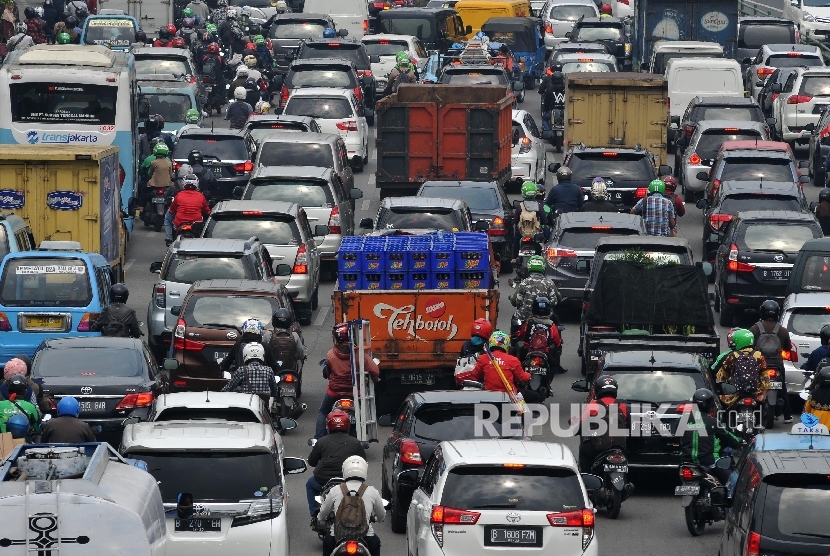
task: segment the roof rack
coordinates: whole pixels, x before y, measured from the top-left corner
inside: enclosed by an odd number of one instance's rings
[[[96,45],[81,46],[75,45],[52,45],[40,44],[29,48],[16,60],[19,65],[64,65],[98,67],[112,67],[115,62],[115,52],[105,47]]]

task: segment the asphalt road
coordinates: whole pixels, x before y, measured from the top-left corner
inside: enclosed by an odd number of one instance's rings
[[[610,520],[600,512],[597,521],[597,535],[601,554],[638,554],[644,556],[696,556],[716,554],[723,524],[716,524],[698,538],[692,538],[687,531],[680,501],[672,495],[677,472],[641,473],[631,476],[636,491],[625,504],[618,520]],[[304,328],[303,334],[310,353],[304,377],[304,400],[310,408],[299,420],[299,427],[283,436],[286,455],[308,457],[307,439],[313,436],[315,416],[326,385],[316,364],[331,346],[331,329],[334,323],[331,313],[331,293],[335,286],[334,281],[320,284],[320,305],[313,317],[313,324]],[[131,291],[130,305],[137,310],[140,320],[144,320],[156,275],[149,273],[150,262],[162,260],[165,253],[164,234],[150,231],[138,223],[128,246],[127,283]],[[289,476],[287,481],[290,494],[288,509],[292,556],[320,555],[322,544],[310,529],[304,486],[311,470],[305,474]],[[578,342],[578,311],[562,313],[565,321],[563,365],[570,372],[555,377],[553,396],[548,402],[565,405],[584,401],[584,396],[569,389],[571,382],[580,378],[580,361],[576,353]],[[376,157],[373,149],[369,162],[362,174],[356,174],[355,186],[363,190],[365,198],[357,201],[356,219],[375,216],[380,198],[374,184]],[[688,238],[694,250],[695,260],[701,260],[702,215],[700,210],[688,204],[686,215],[679,219],[680,235]],[[392,533],[387,522],[375,526],[381,538],[384,554],[406,555],[405,536]],[[380,489],[380,466],[382,446],[389,429],[381,429],[381,444],[373,444],[368,451],[370,468],[369,482]],[[500,278],[501,302],[498,324],[501,329],[508,330],[513,309],[507,299],[510,289],[507,275]],[[541,128],[538,94],[529,91],[525,103],[517,107],[530,111]],[[819,190],[811,185],[804,185],[809,200],[816,200]],[[565,444],[576,452],[577,440],[566,439]],[[547,434],[536,440],[555,441],[548,427]],[[561,156],[550,151],[548,161],[561,161]],[[226,125],[222,118],[211,118],[217,127]],[[550,174],[545,187],[550,188],[556,181]],[[563,414],[560,419],[563,423],[569,417]],[[752,318],[747,316],[746,325],[751,324]]]

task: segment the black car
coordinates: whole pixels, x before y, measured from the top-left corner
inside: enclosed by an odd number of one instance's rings
[[[472,33],[472,29],[469,25],[465,28],[461,18],[455,10],[450,8],[414,8],[402,7],[379,12],[377,16],[377,32],[385,34],[408,35],[417,37],[427,51],[437,50],[441,54],[446,54],[454,43],[461,43],[467,40],[466,36]]]
[[[375,90],[376,84],[371,69],[371,64],[380,62],[379,56],[369,56],[366,52],[364,45],[360,42],[334,39],[306,41],[302,43],[296,56],[296,60],[321,59],[349,60],[354,64],[361,86],[359,99],[372,113],[367,115],[367,121],[371,126],[374,122]]]
[[[596,42],[604,44],[612,55],[617,58],[620,71],[631,71],[632,66],[631,55],[631,27],[621,19],[613,17],[588,17],[582,16],[575,24],[572,32],[566,33],[566,37],[572,42]]]
[[[151,405],[157,395],[169,392],[168,372],[159,369],[151,353],[140,339],[105,337],[98,336],[48,339],[41,342],[34,355],[31,375],[32,379],[42,384],[44,390],[56,404],[63,396],[73,396],[79,401],[81,408],[79,418],[88,423],[98,437],[104,436],[109,440],[120,439],[125,418],[133,416],[146,420]]]
[[[291,63],[295,58],[298,50],[302,42],[308,40],[316,40],[323,36],[325,29],[336,29],[333,19],[328,14],[302,13],[286,13],[277,15],[269,30],[276,72],[282,74],[286,74]]]
[[[448,198],[433,198],[409,196],[402,197],[388,197],[381,200],[376,221],[370,218],[361,219],[359,225],[361,229],[373,230],[372,234],[385,234],[416,230],[471,231],[486,231],[489,225],[486,220],[474,222],[471,212],[467,204],[463,200]]]
[[[284,80],[280,95],[280,111],[284,108],[289,99],[292,92],[297,89],[313,87],[326,87],[347,89],[356,92],[356,96],[361,97],[360,88],[362,84],[356,67],[353,61],[345,59],[328,58],[324,59],[316,59],[298,60],[293,62]]]
[[[174,171],[183,164],[188,163],[188,155],[193,150],[201,151],[205,167],[212,171],[218,185],[218,190],[206,192],[212,205],[219,201],[233,199],[234,187],[246,185],[253,169],[252,156],[256,150],[256,146],[252,139],[240,130],[222,129],[207,128],[186,130],[179,138],[171,156],[174,164]]]
[[[821,114],[817,123],[813,124],[807,124],[804,129],[810,132],[809,145],[809,173],[813,179],[815,187],[826,187],[827,179],[827,174],[826,170],[828,162],[830,158],[830,109],[825,107]]]
[[[446,198],[463,200],[468,205],[473,221],[486,220],[489,224],[488,235],[494,251],[501,258],[501,270],[508,273],[512,271],[511,261],[515,229],[513,218],[513,209],[502,185],[497,182],[447,181],[426,181],[415,196]]]
[[[424,463],[428,460],[438,444],[443,441],[480,439],[475,430],[475,406],[479,404],[491,404],[498,407],[511,401],[506,393],[487,391],[435,391],[410,393],[398,411],[397,416],[380,417],[379,424],[394,427],[383,448],[382,471],[382,496],[390,502],[389,511],[392,530],[398,534],[406,531],[407,512],[414,489],[400,486],[396,480],[401,472],[416,468],[421,475]],[[505,437],[516,436],[508,431],[502,431],[501,422],[494,425],[498,434],[506,432]],[[482,431],[487,435],[487,427]]]
[[[772,17],[739,17],[738,22],[738,43],[735,52],[735,59],[742,64],[742,73],[749,64],[743,64],[746,58],[753,58],[761,47],[768,44],[799,44],[800,36],[797,26],[793,21]]]
[[[734,215],[724,233],[716,255],[715,310],[720,312],[720,325],[731,327],[735,312],[747,309],[756,310],[766,299],[775,299],[782,305],[793,265],[804,242],[823,236],[821,228],[812,214],[793,211],[759,210],[738,212]]]
[[[668,351],[644,351],[608,352],[598,361],[596,377],[611,376],[618,384],[617,402],[628,406],[632,420],[639,428],[625,439],[625,450],[629,466],[633,468],[655,468],[676,469],[680,463],[681,454],[680,447],[681,437],[675,435],[682,420],[684,411],[695,391],[700,388],[715,389],[707,360],[699,354]],[[588,402],[596,399],[592,385],[586,385],[584,380],[575,382],[572,388],[577,391],[588,391]],[[657,423],[645,418],[656,411],[659,416],[659,429]]]
[[[784,85],[791,74],[798,70],[795,68],[775,68],[774,72],[764,81],[764,85],[759,93],[757,100],[765,117],[770,118],[773,114],[773,108],[772,104],[775,99],[781,93],[775,93],[772,91],[773,85],[777,84],[783,88]]]

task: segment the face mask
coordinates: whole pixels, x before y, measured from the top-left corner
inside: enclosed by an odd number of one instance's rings
[[[471,339],[471,344],[475,346],[479,346],[483,345],[484,341],[483,338],[477,336],[473,336]]]

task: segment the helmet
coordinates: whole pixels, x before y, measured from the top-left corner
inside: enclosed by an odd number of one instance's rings
[[[776,321],[780,318],[780,306],[776,301],[772,300],[767,300],[763,302],[760,308],[760,316],[761,320],[765,320]]]
[[[478,318],[473,322],[471,330],[471,336],[476,336],[484,338],[488,340],[492,332],[492,326],[490,322],[486,319],[482,318]]]
[[[262,46],[266,45],[266,43],[265,39],[262,35],[258,35],[253,38],[254,45],[258,46]]]
[[[250,68],[254,68],[258,65],[258,61],[256,57],[252,55],[248,55],[243,60],[246,66]]]
[[[247,92],[245,88],[241,86],[239,86],[235,88],[234,93],[234,98],[237,100],[245,100],[247,96]]]
[[[35,17],[36,13],[34,9],[34,8],[27,6],[24,10],[24,16],[26,19],[30,19],[34,17]]]
[[[529,258],[527,264],[527,271],[532,272],[544,273],[546,269],[546,265],[544,259],[538,255],[534,255]]]
[[[345,480],[356,479],[366,481],[368,474],[368,464],[366,460],[359,456],[351,456],[344,461],[342,465],[342,475]]]
[[[165,41],[169,41],[171,37],[172,36],[170,32],[166,27],[163,27],[158,30],[158,38],[161,40]]]
[[[67,415],[78,416],[80,412],[80,405],[76,398],[70,396],[66,396],[59,401],[57,405],[57,412],[58,416]]]
[[[81,5],[76,8],[76,14],[81,18],[85,18],[89,15],[88,8],[86,5]]]
[[[192,9],[188,7],[187,7],[182,10],[181,14],[182,18],[191,18],[195,15]]]
[[[290,328],[293,324],[293,319],[290,311],[286,308],[280,308],[273,314],[272,319],[272,324],[275,328],[286,329]]]
[[[195,23],[195,18],[191,17],[188,17],[182,20],[182,26],[185,28],[191,29],[194,27]]]
[[[329,413],[326,418],[326,428],[328,432],[333,432],[337,431],[344,432],[349,432],[350,426],[350,418],[345,412],[339,409],[336,409]]]
[[[237,19],[238,15],[237,9],[233,8],[229,8],[227,14],[227,18],[233,20]]]
[[[715,404],[715,396],[709,389],[701,388],[696,390],[692,397],[692,401],[699,406],[700,411],[707,414],[711,412]]]
[[[79,21],[77,17],[73,15],[72,15],[65,17],[65,23],[67,28],[72,29],[77,28],[79,24]]]
[[[27,27],[26,24],[22,22],[18,22],[15,26],[15,31],[18,33],[24,33],[24,35],[27,31]]]
[[[65,33],[60,33],[57,38],[57,43],[60,44],[70,44],[71,42],[71,36],[67,33],[63,32]]]
[[[42,18],[44,14],[44,8],[42,7],[35,7],[34,9],[37,16],[38,17]]]
[[[824,201],[830,202],[830,188],[824,188],[820,191],[819,196],[819,202]]]
[[[825,388],[830,387],[830,366],[824,366],[819,369],[815,381],[814,379],[814,384],[819,387],[823,387]]]
[[[594,384],[595,396],[598,398],[611,397],[617,399],[618,387],[617,381],[612,376],[602,376],[597,379]]]
[[[176,34],[177,33],[177,29],[175,25],[171,23],[167,25],[166,26],[165,28],[170,32],[171,36]]]
[[[334,29],[326,28],[323,33],[323,38],[335,38],[336,35]]]
[[[601,14],[607,15],[611,15],[612,13],[612,6],[609,4],[602,4],[601,8],[600,10]]]
[[[11,433],[13,438],[25,438],[29,430],[29,419],[23,413],[15,413],[6,421],[6,430]]]
[[[110,296],[113,301],[122,303],[126,303],[129,296],[129,291],[127,287],[122,283],[117,283],[112,285],[110,289]]]
[[[287,11],[287,5],[285,1],[286,0],[278,0],[276,3],[275,7],[278,13],[282,13]]]
[[[243,65],[239,65],[236,69],[236,77],[238,78],[243,77],[247,77],[249,73],[247,66]]]
[[[727,343],[729,348],[731,349],[735,349],[734,339],[733,337],[735,332],[741,329],[737,327],[732,327],[727,334]]]
[[[821,327],[820,333],[820,341],[822,345],[827,345],[830,341],[830,324],[826,324]]]
[[[153,155],[165,157],[169,155],[169,149],[164,141],[159,141],[153,148]]]
[[[348,324],[342,323],[337,325],[333,329],[333,340],[335,344],[340,344],[344,343],[349,342],[349,329]]]
[[[528,199],[535,199],[537,192],[537,188],[535,182],[527,181],[522,184],[521,190],[521,194],[523,198]]]
[[[252,13],[251,7],[249,6],[242,6],[241,9],[241,15],[244,16],[250,17]]]
[[[205,28],[207,32],[215,35],[218,31],[218,27],[214,24],[212,23],[208,23]]]
[[[661,194],[665,192],[665,184],[661,179],[656,179],[651,181],[648,187],[648,191],[650,194],[657,193],[661,193]]]
[[[536,316],[549,317],[551,310],[551,304],[550,300],[546,297],[542,296],[537,296],[534,300],[532,304],[532,314]]]
[[[755,340],[754,336],[750,330],[744,329],[737,329],[733,334],[733,340],[735,345],[735,349],[740,350],[750,347],[754,345]]]
[[[159,131],[163,130],[165,123],[164,119],[160,114],[156,114],[151,116],[150,117],[151,120],[155,121],[156,126],[156,130]]]
[[[596,177],[592,182],[591,189],[591,193],[592,197],[596,200],[603,200],[607,198],[607,189],[605,181],[602,177]]]
[[[135,33],[135,42],[138,43],[147,43],[148,41],[147,37],[146,32],[140,30]]]
[[[188,124],[197,124],[200,119],[200,114],[198,110],[194,109],[188,109],[185,116],[185,119]]]
[[[26,375],[28,372],[27,366],[24,361],[18,358],[11,358],[5,365],[3,369],[3,379],[8,380],[17,375]]]
[[[16,394],[18,397],[25,396],[29,388],[28,381],[24,374],[16,374],[9,379],[8,378],[7,387],[10,394]],[[25,374],[25,366],[24,368],[24,372]]]
[[[489,340],[489,345],[490,349],[499,349],[505,351],[509,350],[510,344],[510,339],[509,335],[502,331],[498,331],[493,332]]]
[[[228,8],[228,0],[218,0],[217,3],[217,7],[222,8]]]
[[[185,189],[194,190],[198,190],[199,181],[198,177],[194,174],[187,174],[182,180],[182,187]]]
[[[270,111],[271,105],[267,102],[262,102],[258,108],[258,112],[261,114],[268,114]]]
[[[193,174],[193,168],[188,164],[183,164],[177,171],[176,178],[181,180],[190,174]]]
[[[171,47],[176,48],[185,48],[186,44],[184,38],[180,37],[175,37],[171,42]]]
[[[247,42],[245,46],[245,50],[249,50],[251,52],[248,52],[249,56],[255,50],[256,46],[254,43],[250,42]],[[244,51],[243,54],[245,53]]]
[[[572,172],[570,168],[563,166],[557,170],[556,174],[558,182],[566,181],[570,180],[572,176]]]
[[[199,150],[194,149],[189,152],[188,156],[188,160],[191,165],[203,165],[203,156]]]
[[[677,180],[673,176],[669,175],[669,176],[664,177],[662,181],[664,182],[666,191],[672,193],[676,190],[677,186]]]
[[[252,360],[258,360],[264,363],[265,359],[265,350],[262,344],[254,342],[255,343],[249,343],[244,346],[242,352],[242,357],[245,364]]]
[[[241,334],[255,334],[261,336],[264,331],[264,326],[258,319],[252,318],[251,319],[247,319],[242,323],[241,330]]]

